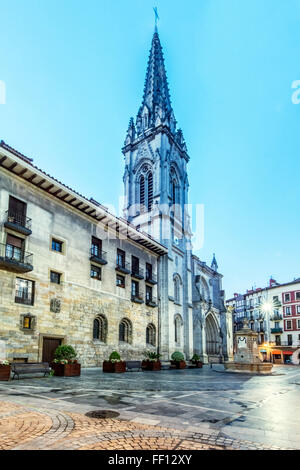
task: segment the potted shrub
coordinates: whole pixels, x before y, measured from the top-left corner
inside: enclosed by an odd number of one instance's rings
[[[11,367],[8,361],[6,360],[0,360],[0,381],[7,381],[10,379]]]
[[[146,359],[142,361],[142,369],[144,370],[157,371],[161,370],[161,362],[159,359],[161,355],[155,352],[150,351],[146,351],[145,353]]]
[[[200,356],[196,354],[194,354],[191,360],[192,364],[193,364],[198,368],[202,368],[203,364],[201,360],[200,362]]]
[[[176,367],[176,369],[183,369],[186,367],[186,363],[184,359],[184,355],[180,352],[176,351],[171,356],[171,365]]]
[[[81,366],[76,359],[77,354],[74,349],[71,345],[59,345],[55,351],[54,355],[55,359],[51,365],[51,367],[54,371],[54,376],[65,376],[69,377],[74,376],[79,376],[81,371]]]
[[[107,361],[103,361],[103,372],[118,373],[122,373],[126,371],[126,362],[121,360],[121,358],[118,352],[117,351],[113,351],[110,355],[109,360]]]

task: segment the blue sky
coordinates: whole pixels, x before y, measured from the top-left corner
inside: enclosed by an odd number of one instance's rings
[[[161,0],[65,0],[46,2],[38,0],[16,0],[10,3],[0,0],[1,27],[0,54],[0,79],[6,83],[6,105],[0,105],[0,138],[26,155],[33,157],[36,165],[88,197],[93,197],[105,204],[118,205],[118,199],[122,192],[123,158],[121,152],[130,115],[135,116],[141,101],[147,61],[154,25],[153,6],[157,6],[160,15],[159,32],[164,51],[172,101],[178,124],[183,130],[191,159],[189,164],[190,204],[205,204],[205,244],[197,254],[209,263],[215,251],[227,296],[254,286],[265,286],[271,274],[281,283],[300,276],[299,236],[300,106],[292,103],[292,81],[300,79],[300,0],[263,0]]]

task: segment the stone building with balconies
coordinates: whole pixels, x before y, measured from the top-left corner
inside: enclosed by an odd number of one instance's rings
[[[124,358],[141,358],[146,349],[156,350],[158,346],[157,266],[159,257],[167,252],[166,248],[127,222],[110,214],[105,207],[93,200],[88,200],[34,166],[31,161],[1,141],[0,150],[1,177],[0,182],[0,218],[1,222],[0,245],[0,340],[5,347],[8,360],[47,361],[52,359],[54,350],[61,342],[74,345],[83,366],[97,366],[116,348]]]

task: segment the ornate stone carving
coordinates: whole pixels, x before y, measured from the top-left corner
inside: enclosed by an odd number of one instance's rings
[[[61,302],[60,300],[56,298],[52,298],[50,301],[50,311],[54,313],[59,313],[61,310]]]

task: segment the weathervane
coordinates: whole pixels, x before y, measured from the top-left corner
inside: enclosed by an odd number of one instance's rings
[[[157,7],[153,7],[154,12],[155,16],[155,29],[157,32],[157,25],[159,18],[158,14]]]

